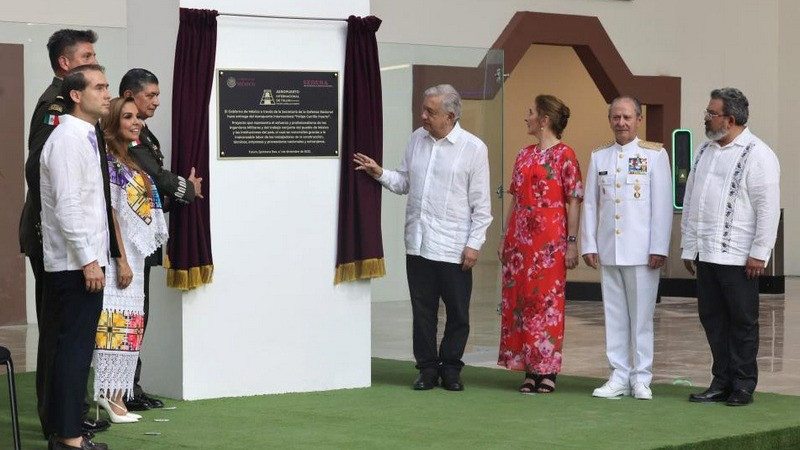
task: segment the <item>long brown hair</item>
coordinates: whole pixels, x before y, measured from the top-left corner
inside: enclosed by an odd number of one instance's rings
[[[135,104],[133,98],[116,97],[110,101],[110,105],[109,114],[102,119],[101,126],[108,151],[120,161],[131,169],[140,172],[149,198],[153,199],[152,189],[150,179],[146,174],[131,157],[128,151],[128,143],[122,135],[120,127],[123,107],[128,103]]]

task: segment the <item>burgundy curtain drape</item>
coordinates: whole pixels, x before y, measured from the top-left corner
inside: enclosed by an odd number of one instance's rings
[[[353,153],[362,152],[381,164],[383,155],[382,94],[376,33],[381,23],[379,18],[372,16],[362,18],[350,15],[348,19],[343,104],[343,127],[341,159],[337,257],[334,284],[359,279],[380,277],[385,275],[385,269],[381,230],[381,185],[363,172],[354,172]]]
[[[209,103],[214,75],[218,11],[181,8],[174,67],[172,130],[172,171],[181,174],[189,174],[192,168],[196,168],[196,176],[203,178],[202,187],[203,199],[199,198],[189,205],[177,206],[170,211],[169,238],[167,249],[167,286],[187,290],[211,282],[213,274],[213,264],[211,248],[209,215],[210,195],[209,152]]]

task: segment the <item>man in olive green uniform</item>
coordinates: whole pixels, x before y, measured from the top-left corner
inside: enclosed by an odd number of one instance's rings
[[[166,213],[177,204],[189,204],[197,198],[202,198],[201,189],[202,178],[195,178],[193,167],[188,177],[181,176],[164,169],[164,159],[159,141],[147,125],[145,121],[153,116],[160,103],[159,99],[160,91],[157,77],[147,69],[136,68],[130,70],[124,75],[120,84],[119,93],[121,97],[132,97],[138,109],[138,117],[144,123],[140,135],[139,144],[129,148],[129,153],[139,167],[151,176],[162,198],[163,209]],[[142,362],[139,358],[134,380],[134,398],[125,402],[129,410],[138,411],[164,407],[163,402],[146,394],[139,383],[141,372]],[[146,258],[144,270],[144,296],[145,330],[149,317],[149,284],[150,268],[162,264],[162,251],[160,247],[156,252]]]

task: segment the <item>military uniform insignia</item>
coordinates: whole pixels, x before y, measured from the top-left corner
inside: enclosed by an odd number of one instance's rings
[[[634,157],[628,159],[628,174],[633,175],[646,175],[648,167],[647,164],[647,158],[642,157],[638,155]]]
[[[592,150],[592,152],[595,152],[612,146],[615,142],[616,141],[612,140]]]
[[[659,150],[663,148],[663,144],[662,143],[649,141],[639,140],[638,143],[639,147],[640,147],[652,150]]]
[[[43,119],[43,123],[54,127],[59,124],[59,117],[64,111],[64,100],[62,96],[57,96],[53,102],[48,106],[47,111]]]
[[[634,184],[634,198],[638,199],[639,198],[641,197],[641,192],[640,194],[641,187],[637,179],[635,186]]]
[[[57,113],[58,115],[63,114],[64,110],[64,101],[63,97],[59,96],[57,96],[54,101],[50,104],[47,110],[54,113]]]

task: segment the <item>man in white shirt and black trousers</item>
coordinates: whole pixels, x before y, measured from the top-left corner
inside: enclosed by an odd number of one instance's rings
[[[682,258],[688,271],[697,275],[699,317],[706,333],[713,357],[711,385],[705,392],[689,395],[692,402],[724,402],[730,406],[750,405],[757,382],[757,356],[759,341],[759,277],[763,272],[775,242],[780,215],[779,162],[773,151],[746,127],[750,105],[743,93],[735,88],[714,89],[704,117],[707,141],[699,147],[686,186],[682,224]]]
[[[465,389],[460,374],[463,364],[462,359],[469,332],[469,308],[472,286],[472,268],[476,263],[487,229],[492,221],[490,199],[488,149],[480,139],[460,127],[461,97],[451,85],[443,84],[425,90],[421,116],[423,126],[411,133],[401,165],[395,171],[382,169],[374,160],[360,153],[355,154],[356,170],[364,170],[388,189],[397,194],[408,194],[405,229],[406,265],[413,317],[413,349],[419,375],[412,387],[416,390],[428,390],[437,386],[440,376],[445,390],[458,391]],[[445,303],[447,320],[443,337],[438,350],[436,346],[439,298]]]
[[[53,449],[103,449],[106,445],[93,443],[82,437],[81,426],[82,407],[95,340],[95,334],[102,306],[105,278],[103,269],[109,262],[109,235],[113,228],[108,222],[103,170],[104,152],[99,148],[95,125],[109,110],[110,97],[107,80],[101,66],[92,64],[75,67],[63,78],[62,89],[67,114],[60,116],[60,125],[53,131],[43,147],[40,162],[40,184],[45,284],[49,299],[44,314],[54,315],[59,331],[52,371],[53,375],[46,407],[48,428],[54,433],[48,446]]]

